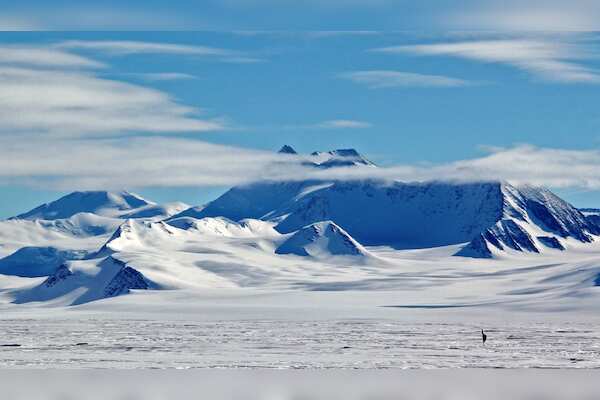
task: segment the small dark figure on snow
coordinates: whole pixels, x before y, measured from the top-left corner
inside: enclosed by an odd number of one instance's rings
[[[481,331],[482,337],[482,341],[484,345],[487,339],[487,335],[485,334],[483,328]]]

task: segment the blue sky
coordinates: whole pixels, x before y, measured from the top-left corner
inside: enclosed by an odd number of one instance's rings
[[[578,206],[600,206],[600,181],[596,181],[600,121],[597,108],[600,79],[597,34],[589,33],[440,32],[330,32],[292,30],[263,32],[0,32],[0,90],[12,96],[0,117],[4,150],[0,164],[0,217],[7,217],[76,189],[130,189],[159,202],[179,200],[198,205],[213,198],[231,185],[259,179],[272,151],[288,143],[301,152],[353,147],[400,179],[421,178],[455,177],[466,169],[468,177],[497,174],[499,179],[520,179],[550,186]]]

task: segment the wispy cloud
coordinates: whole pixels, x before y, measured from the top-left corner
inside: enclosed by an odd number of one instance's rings
[[[217,120],[206,120],[198,117],[199,109],[178,104],[171,96],[163,92],[142,86],[99,77],[90,72],[45,70],[22,68],[0,68],[0,92],[4,93],[0,100],[0,133],[8,134],[32,132],[55,136],[67,136],[114,135],[126,132],[145,133],[192,132],[222,129],[223,123]]]
[[[223,129],[223,119],[201,117],[202,112],[198,108],[183,105],[167,93],[145,86],[108,78],[101,76],[111,71],[108,66],[88,57],[73,54],[65,49],[52,47],[4,45],[0,49],[0,136],[15,135],[38,135],[42,137],[76,137],[106,135],[114,136],[126,133],[145,134],[154,133],[196,132]],[[148,74],[144,79],[187,79],[191,77],[185,74],[165,73]]]
[[[313,126],[317,128],[332,129],[359,129],[372,127],[372,124],[368,122],[356,120],[346,119],[337,119],[333,120],[329,120],[318,123]]]
[[[368,71],[356,71],[344,73],[339,76],[342,78],[347,79],[359,84],[362,84],[372,89],[390,88],[399,87],[428,87],[432,88],[439,87],[452,87],[465,86],[470,84],[469,82],[461,79],[437,75],[430,75],[406,72],[387,70],[370,70]]]
[[[139,41],[113,41],[103,40],[99,41],[81,40],[70,40],[54,44],[53,47],[57,49],[64,49],[76,51],[87,51],[98,52],[114,56],[119,56],[135,54],[151,54],[174,55],[200,57],[207,57],[221,61],[231,63],[253,63],[265,61],[263,59],[241,51],[207,46],[157,42]]]
[[[393,54],[401,53],[425,56],[451,56],[483,62],[498,63],[507,65],[524,70],[543,80],[566,83],[600,83],[600,72],[582,65],[579,61],[596,56],[587,47],[554,37],[552,38],[492,40],[469,41],[413,45],[405,45],[373,49],[377,52]]]
[[[172,54],[185,55],[208,56],[223,56],[240,55],[236,52],[231,50],[204,46],[169,43],[164,43],[140,41],[94,41],[73,40],[61,42],[54,47],[66,49],[89,50],[99,51],[116,55],[139,54]]]
[[[86,57],[70,53],[59,49],[45,48],[37,46],[11,46],[5,45],[0,47],[0,64],[23,65],[42,67],[57,67],[94,68],[104,67],[104,64]]]
[[[198,79],[195,75],[185,73],[173,72],[161,72],[159,73],[135,73],[119,74],[119,76],[124,76],[136,78],[148,81],[168,81],[183,80]]]

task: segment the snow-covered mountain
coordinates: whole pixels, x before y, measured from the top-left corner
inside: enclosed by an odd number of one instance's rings
[[[365,248],[355,240],[345,231],[334,223],[330,221],[324,221],[311,224],[300,229],[292,235],[274,251],[278,254],[293,254],[301,256],[325,257],[333,255],[348,256],[364,256],[369,254]]]
[[[577,209],[548,190],[543,188],[527,186],[516,188],[507,184],[500,184],[500,190],[502,197],[502,211],[501,216],[495,224],[482,232],[457,254],[478,257],[491,257],[494,253],[505,250],[526,251],[537,253],[549,248],[553,249],[564,250],[566,241],[570,239],[582,243],[588,243],[594,241],[594,235],[600,234],[600,228]]]
[[[31,220],[38,219],[49,220],[69,218],[78,213],[93,213],[97,215],[112,217],[117,216],[125,212],[154,204],[137,195],[127,192],[87,191],[78,191],[69,194],[55,201],[44,204],[25,213],[16,216],[14,219],[27,219]]]
[[[137,270],[115,257],[109,256],[97,262],[82,261],[72,262],[58,266],[44,281],[32,287],[25,287],[11,290],[14,302],[18,304],[34,302],[54,302],[58,301],[62,304],[75,305],[128,293],[132,290],[145,290],[158,287]]]

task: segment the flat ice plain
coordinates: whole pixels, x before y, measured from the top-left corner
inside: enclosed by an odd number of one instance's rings
[[[47,308],[16,306],[4,307],[1,320],[0,368],[131,368],[333,369],[539,368],[600,368],[600,335],[597,313],[587,312],[572,314],[567,311],[555,313],[509,311],[498,306],[458,307],[425,309],[381,307],[398,296],[397,292],[368,292],[354,291],[332,292],[282,292],[226,290],[220,289],[203,293],[180,291],[141,292],[73,307]],[[484,328],[489,341],[482,346],[480,332]]]

